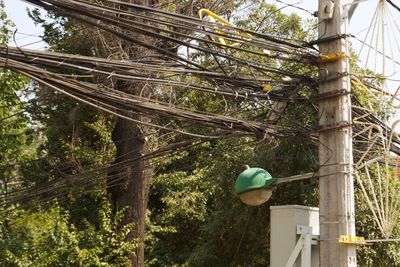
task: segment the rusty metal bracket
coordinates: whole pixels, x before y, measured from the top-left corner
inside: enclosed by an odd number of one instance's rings
[[[353,35],[349,34],[343,34],[341,35],[330,36],[328,37],[322,38],[309,42],[308,44],[312,46],[313,45],[324,43],[336,40],[343,39],[349,37],[353,37]]]
[[[318,133],[323,132],[334,130],[338,130],[344,128],[353,126],[351,125],[353,124],[347,121],[342,121],[342,122],[331,124],[318,126],[316,130]]]
[[[346,71],[344,72],[338,72],[334,74],[330,75],[329,74],[325,77],[317,82],[320,84],[326,82],[327,82],[341,78],[351,75]]]
[[[352,92],[345,90],[347,89],[343,89],[339,90],[334,90],[329,92],[323,93],[318,95],[317,100],[319,101],[333,98],[335,97],[347,95],[351,93]]]

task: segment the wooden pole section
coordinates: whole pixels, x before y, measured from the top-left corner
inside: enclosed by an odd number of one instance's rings
[[[346,38],[346,26],[347,20],[343,5],[342,0],[319,0],[319,41],[320,53],[327,57],[321,57],[319,94],[320,98],[319,105],[319,162],[320,166],[319,173],[320,237],[320,266],[339,267],[356,266],[356,248],[354,244],[337,243],[340,235],[355,236],[355,224],[354,193],[352,169],[353,162],[352,145],[351,110],[349,66]]]

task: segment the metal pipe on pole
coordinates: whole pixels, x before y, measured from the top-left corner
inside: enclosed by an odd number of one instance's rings
[[[319,67],[320,84],[319,95],[331,94],[335,96],[330,98],[321,98],[319,105],[319,162],[320,166],[319,173],[320,241],[320,266],[339,267],[356,266],[356,246],[352,244],[344,244],[337,241],[340,235],[355,236],[355,216],[354,201],[352,139],[350,85],[348,51],[346,37],[347,14],[342,0],[319,0],[319,8],[318,12],[319,22],[319,46],[321,55],[328,55],[329,60],[321,60]]]

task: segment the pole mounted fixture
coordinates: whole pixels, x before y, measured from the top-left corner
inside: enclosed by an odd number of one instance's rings
[[[262,204],[269,200],[272,194],[271,186],[277,179],[272,177],[268,172],[261,168],[251,168],[249,167],[238,176],[236,181],[235,188],[236,193],[238,194],[240,198],[245,204],[253,206],[257,206]]]

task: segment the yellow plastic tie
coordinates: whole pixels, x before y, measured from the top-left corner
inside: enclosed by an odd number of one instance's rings
[[[272,86],[269,84],[264,84],[263,87],[263,91],[267,93],[268,92],[272,90]]]
[[[207,9],[200,9],[198,13],[200,19],[203,19],[206,15],[210,18],[210,22],[216,25],[214,28],[216,33],[221,34],[225,34],[225,31],[219,29],[216,23],[216,21],[220,22],[221,24],[226,25],[232,27],[236,27],[236,26],[228,21],[209,10]],[[238,34],[234,36],[240,39],[247,40],[251,40],[252,36],[251,34],[243,32],[239,30],[234,31]],[[218,41],[223,45],[227,45],[227,41],[222,37],[218,37]],[[236,42],[228,45],[232,46],[236,46],[240,44],[240,42]]]
[[[338,53],[329,53],[320,55],[318,61],[320,63],[334,62],[341,59],[346,58],[347,56],[345,52],[342,52]]]
[[[367,245],[366,241],[365,241],[364,237],[353,236],[345,235],[341,235],[339,238],[338,242],[340,243],[347,244],[363,245]]]

